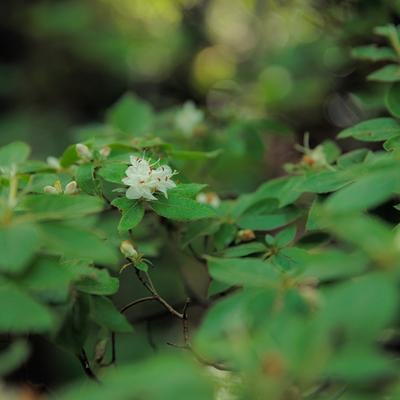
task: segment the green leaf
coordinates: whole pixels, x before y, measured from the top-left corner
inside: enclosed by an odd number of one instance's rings
[[[367,76],[367,79],[371,81],[384,82],[395,82],[400,81],[400,66],[396,64],[391,64],[383,67],[375,71]]]
[[[214,236],[213,244],[216,249],[217,250],[221,250],[228,246],[235,238],[237,233],[237,228],[235,225],[227,223],[222,223],[219,227]]]
[[[16,369],[23,363],[27,360],[30,352],[28,344],[22,340],[17,340],[10,345],[7,349],[0,354],[0,376],[6,375],[12,372]]]
[[[150,202],[152,209],[159,215],[169,219],[181,221],[190,220],[194,220],[214,217],[216,214],[215,210],[211,207],[207,205],[198,203],[198,202],[187,197],[184,197],[174,193],[169,193],[168,199],[160,196],[156,201]]]
[[[176,400],[188,395],[191,400],[197,400],[214,399],[214,386],[211,379],[207,377],[198,365],[188,357],[166,354],[153,356],[149,359],[114,369],[107,370],[102,376],[102,386],[95,382],[79,382],[55,394],[49,400],[86,400],[90,399],[103,400],[125,400],[129,399],[168,400]],[[155,376],[157,381],[155,385]]]
[[[123,232],[124,231],[128,231],[138,225],[142,219],[144,215],[144,207],[142,202],[129,200],[130,206],[122,211],[122,216],[119,222],[118,226],[118,230]],[[120,200],[117,204],[122,202]],[[112,203],[115,204],[115,201]]]
[[[295,239],[296,233],[296,226],[291,226],[285,229],[284,229],[277,234],[274,239],[274,245],[281,248],[287,246]]]
[[[359,123],[352,127],[346,129],[339,134],[337,138],[344,138],[353,137],[356,139],[369,142],[382,141],[389,139],[394,136],[400,135],[400,127],[399,123],[395,120],[391,118],[378,118]]]
[[[359,275],[365,270],[368,264],[368,259],[362,252],[348,253],[333,249],[329,249],[312,254],[308,259],[303,270],[298,277],[300,279],[316,278],[321,282],[346,278]]]
[[[208,186],[205,184],[190,183],[188,184],[179,184],[174,188],[168,191],[168,195],[172,194],[176,194],[182,196],[182,197],[195,198],[198,193],[202,190]]]
[[[41,223],[41,228],[43,239],[46,244],[46,251],[74,259],[80,259],[87,260],[106,265],[113,265],[117,262],[118,258],[116,251],[107,241],[103,240],[93,232],[82,230],[66,224],[53,222]]]
[[[27,160],[30,153],[30,149],[28,145],[22,142],[14,142],[0,148],[0,168],[8,167],[19,164]]]
[[[62,195],[40,194],[32,195],[26,196],[21,203],[21,206],[25,211],[33,213],[36,219],[41,220],[78,218],[88,214],[96,213],[102,211],[105,203],[99,198],[83,194],[79,195]]]
[[[35,225],[28,223],[19,223],[0,227],[0,271],[8,273],[19,273],[27,267],[35,254],[39,250],[40,242],[38,235],[38,230]]]
[[[399,118],[400,116],[400,84],[396,83],[394,83],[394,84],[390,86],[386,93],[385,99],[385,103],[387,108],[392,115],[397,118]]]
[[[384,170],[369,174],[340,190],[329,197],[325,204],[327,210],[331,212],[349,212],[365,210],[377,206],[390,198],[395,192],[400,190],[400,177],[397,170]]]
[[[126,164],[118,163],[110,163],[108,164],[107,164],[99,170],[98,175],[108,182],[114,183],[123,185],[122,184],[122,180],[125,176],[125,172],[128,167]]]
[[[83,164],[79,165],[75,173],[75,178],[79,188],[84,192],[91,195],[95,194],[97,190],[97,185],[94,177],[95,169],[94,164]]]
[[[347,281],[332,288],[328,288],[323,292],[325,307],[325,312],[321,317],[326,323],[329,330],[342,328],[343,337],[356,342],[375,340],[380,331],[384,328],[396,317],[397,305],[398,305],[397,284],[391,277],[381,273],[376,273],[353,280]]]
[[[0,332],[5,333],[18,333],[41,332],[47,331],[52,328],[55,321],[53,316],[47,308],[37,302],[13,283],[0,279]]]
[[[123,314],[122,314],[117,310],[112,302],[108,298],[101,296],[91,296],[90,301],[90,314],[92,319],[101,326],[105,327],[111,331],[121,333],[129,333],[133,332],[133,327],[129,323]]]
[[[237,224],[242,228],[246,229],[259,230],[271,230],[279,228],[288,224],[294,221],[300,217],[301,213],[299,210],[293,209],[284,209],[276,212],[272,214],[263,215],[257,214],[243,215],[237,220]]]
[[[264,244],[257,242],[253,242],[251,243],[247,243],[239,245],[225,249],[222,255],[228,258],[232,258],[243,257],[248,255],[266,252],[267,250],[266,246]]]
[[[148,134],[151,129],[153,124],[153,111],[150,105],[130,93],[127,93],[112,106],[108,111],[106,117],[108,123],[117,128],[124,133],[138,135]]]
[[[119,287],[119,280],[116,278],[110,276],[109,272],[105,269],[92,268],[88,268],[86,272],[83,276],[79,282],[75,283],[75,288],[80,291],[86,293],[96,295],[110,295],[114,294],[118,291]]]
[[[56,302],[65,302],[69,295],[69,289],[74,277],[65,264],[61,263],[56,258],[44,258],[42,257],[32,265],[30,269],[22,276],[18,282],[21,287],[23,287],[32,294],[41,299],[47,302],[55,303]]]
[[[220,259],[212,257],[207,257],[209,273],[213,279],[232,285],[240,285],[258,287],[275,287],[278,283],[278,275],[274,268],[271,264],[258,259],[250,258],[238,258]]]
[[[397,59],[396,53],[391,48],[387,47],[378,47],[375,45],[370,45],[366,46],[362,46],[354,48],[351,53],[352,57],[357,59],[373,61],[396,61]]]
[[[74,144],[67,147],[67,148],[64,152],[60,158],[60,163],[63,168],[67,168],[76,163],[79,159],[79,158],[76,151],[76,145]]]
[[[223,151],[218,149],[216,150],[206,152],[202,151],[197,151],[177,150],[173,150],[169,151],[169,153],[174,159],[179,160],[202,160],[213,159],[217,157]]]

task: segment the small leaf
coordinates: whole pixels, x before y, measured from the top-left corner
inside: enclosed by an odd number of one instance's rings
[[[395,191],[400,190],[400,177],[397,170],[382,170],[362,177],[357,181],[349,185],[330,196],[325,205],[327,210],[331,212],[348,212],[365,210],[376,206],[382,203],[391,197]]]
[[[247,256],[253,254],[261,253],[266,252],[266,248],[264,244],[257,242],[253,242],[251,243],[247,243],[232,247],[227,248],[223,253],[223,256],[229,258],[234,258]]]
[[[41,332],[47,331],[52,328],[55,320],[49,310],[28,295],[13,283],[0,279],[0,332],[5,333],[18,333]]]
[[[278,283],[278,275],[274,268],[271,264],[255,258],[236,258],[220,259],[212,257],[207,257],[209,273],[213,279],[232,285],[240,285],[258,287],[275,287]]]
[[[160,197],[156,201],[152,201],[150,204],[153,210],[159,215],[169,219],[181,221],[190,220],[194,220],[214,217],[216,214],[215,210],[211,207],[207,205],[198,203],[198,202],[187,197],[184,197],[170,192],[168,198]]]
[[[30,352],[28,344],[22,340],[18,340],[9,345],[7,349],[3,351],[0,355],[0,376],[4,376],[12,372],[16,369],[23,363],[27,360]]]
[[[138,135],[142,135],[149,132],[153,124],[153,111],[150,105],[130,93],[127,93],[107,111],[107,122],[111,125],[117,128],[124,133]]]
[[[98,174],[105,180],[112,183],[121,184],[122,186],[122,180],[125,176],[125,172],[127,168],[127,164],[117,163],[109,163],[100,169]]]
[[[116,278],[110,276],[109,272],[105,269],[90,268],[90,273],[83,276],[81,280],[74,285],[76,289],[82,292],[95,295],[110,295],[114,294],[118,291],[119,285],[119,280]]]
[[[395,82],[400,81],[400,66],[396,64],[391,64],[383,67],[375,71],[367,76],[367,79],[371,81],[386,82]]]
[[[94,176],[95,168],[93,164],[83,164],[77,167],[75,174],[75,178],[79,188],[84,192],[88,194],[95,194],[97,189],[97,185]]]
[[[378,47],[375,45],[369,45],[367,46],[362,46],[354,48],[351,53],[352,57],[356,59],[366,60],[373,61],[396,61],[397,59],[396,53],[391,48],[387,47]]]
[[[62,223],[51,222],[41,223],[42,238],[46,244],[46,251],[74,259],[91,260],[98,263],[106,265],[114,265],[118,259],[116,251],[107,241],[102,239],[92,232],[84,230]]]
[[[337,138],[344,138],[353,137],[358,140],[370,142],[383,141],[400,134],[400,127],[399,123],[395,120],[391,118],[379,118],[365,121],[364,121],[352,127],[346,129],[339,134]]]
[[[78,218],[88,214],[96,213],[102,211],[105,203],[99,198],[83,194],[79,195],[59,195],[37,194],[35,195],[26,196],[21,203],[21,207],[26,211],[34,214],[35,218],[39,220],[62,219]]]
[[[90,301],[90,314],[92,319],[101,326],[102,326],[114,332],[125,333],[129,333],[133,332],[133,327],[129,323],[125,317],[117,310],[112,302],[108,298],[101,296],[91,296]]]
[[[12,165],[16,165],[26,161],[30,153],[30,149],[28,145],[22,142],[14,142],[0,148],[0,167],[11,167]]]
[[[24,270],[29,264],[38,249],[39,251],[40,243],[37,226],[29,223],[25,223],[23,224],[14,224],[0,227],[0,271],[8,273],[18,273]]]
[[[123,212],[118,226],[118,230],[123,231],[127,231],[137,226],[141,221],[143,217],[145,212],[143,204],[140,202],[134,202],[131,207],[127,210]]]
[[[279,228],[288,224],[296,220],[301,216],[301,211],[294,209],[288,209],[284,210],[281,210],[271,214],[261,215],[257,214],[243,215],[237,220],[237,224],[242,228],[246,229],[259,230],[271,230]]]

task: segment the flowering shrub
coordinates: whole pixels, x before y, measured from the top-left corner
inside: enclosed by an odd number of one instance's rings
[[[1,184],[0,267],[0,329],[11,341],[0,357],[0,372],[6,376],[28,358],[27,336],[37,333],[74,355],[91,381],[81,380],[49,397],[56,399],[308,399],[397,399],[400,395],[398,376],[400,233],[397,226],[396,201],[400,192],[400,124],[396,118],[383,117],[362,122],[339,133],[339,137],[374,143],[375,152],[368,146],[342,154],[338,145],[328,140],[312,150],[306,141],[297,163],[286,166],[288,175],[262,183],[255,191],[235,196],[210,191],[204,184],[192,182],[191,176],[203,177],[202,170],[194,171],[199,163],[210,165],[220,154],[208,144],[226,143],[228,136],[214,139],[204,131],[205,142],[197,143],[198,151],[189,150],[188,134],[195,135],[203,116],[187,105],[172,118],[154,117],[143,103],[128,94],[109,110],[106,125],[81,131],[81,142],[66,149],[59,159],[52,157],[46,162],[28,160],[29,146],[17,141],[0,149]],[[163,348],[158,354],[139,361],[125,358],[119,351],[119,339],[139,340],[135,328],[142,322],[165,316],[177,321],[178,332],[173,338],[179,341]],[[135,323],[126,312],[147,303],[158,303],[157,313],[143,315]],[[124,303],[116,294],[127,281],[139,282]],[[174,301],[166,290],[168,278],[182,284]],[[150,125],[158,126],[162,139],[148,134]],[[389,110],[395,117],[400,114],[398,104],[391,100]],[[246,121],[246,128],[262,125],[262,121]],[[171,126],[177,117],[183,136]],[[161,342],[167,343],[170,333],[161,331]],[[168,144],[163,141],[173,131]]]

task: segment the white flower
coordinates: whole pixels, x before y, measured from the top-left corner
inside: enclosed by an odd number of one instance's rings
[[[171,177],[177,173],[166,164],[155,169],[154,164],[150,164],[145,158],[131,156],[130,160],[131,164],[124,173],[126,173],[126,177],[122,179],[122,182],[129,187],[126,192],[126,197],[129,199],[139,199],[143,198],[147,200],[154,200],[158,199],[153,195],[157,192],[162,192],[167,198],[167,190],[174,188],[177,185],[172,181]]]
[[[186,101],[175,117],[175,124],[180,131],[186,136],[191,136],[195,127],[203,121],[204,115],[203,111],[199,110],[192,101]]]
[[[43,188],[44,193],[51,194],[57,194],[59,193],[55,187],[53,186],[48,185]]]
[[[75,146],[77,154],[80,159],[85,162],[86,161],[90,161],[93,157],[93,155],[91,151],[85,144],[79,143]]]
[[[75,181],[71,181],[66,185],[64,190],[64,194],[73,194],[77,193],[78,189],[77,188],[77,182]]]
[[[207,192],[209,193],[199,193],[196,198],[197,202],[204,204],[207,204],[214,208],[218,208],[220,205],[221,201],[219,197],[216,193],[212,192]]]

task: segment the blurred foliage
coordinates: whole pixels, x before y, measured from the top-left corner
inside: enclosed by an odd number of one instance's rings
[[[152,0],[17,1],[0,4],[7,15],[0,28],[0,116],[1,142],[7,145],[0,148],[0,252],[0,330],[2,337],[0,372],[8,385],[0,388],[0,398],[41,398],[41,391],[56,399],[116,398],[283,399],[398,399],[398,264],[399,248],[398,219],[400,118],[398,1],[370,1]],[[156,192],[157,201],[127,200],[121,183],[133,155],[153,161],[156,169],[167,163],[180,172],[166,198]],[[153,283],[163,298],[125,306],[148,295]],[[82,369],[91,379],[99,379],[104,385],[81,381]],[[36,156],[47,161],[30,161],[30,148]],[[27,388],[8,384],[34,382]],[[115,369],[106,364],[118,355]],[[294,145],[306,130],[302,146]],[[152,284],[141,284],[150,273]],[[339,141],[331,140],[340,129]]]

